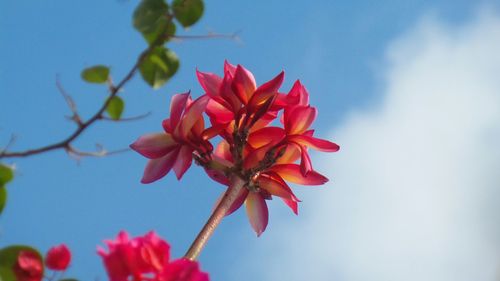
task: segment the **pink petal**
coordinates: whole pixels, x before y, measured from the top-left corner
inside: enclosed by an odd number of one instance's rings
[[[149,160],[145,169],[143,177],[141,181],[143,184],[151,183],[165,176],[170,171],[174,164],[178,154],[179,149],[175,149],[164,156],[160,158],[154,159]]]
[[[186,107],[190,93],[188,90],[188,92],[172,96],[170,108],[170,128],[172,129],[176,128],[180,120],[182,113]]]
[[[248,155],[244,157],[244,169],[249,169],[257,167],[260,161],[264,160],[266,153],[275,145],[272,143],[270,143],[266,145],[256,149],[252,150],[251,151]]]
[[[282,180],[280,176],[275,173],[271,172],[270,174],[263,173],[257,180],[259,187],[267,191],[272,195],[280,197],[284,199],[299,201],[293,193],[289,186]]]
[[[215,100],[210,100],[207,105],[206,110],[207,115],[213,119],[216,120],[217,123],[226,124],[233,120],[234,120],[234,116],[233,112],[228,109]]]
[[[163,156],[173,149],[177,143],[175,141],[171,135],[167,133],[153,133],[145,135],[138,138],[135,142],[130,145],[131,148],[142,155],[148,158],[153,159],[158,158]]]
[[[211,97],[215,97],[219,96],[219,92],[220,86],[222,82],[222,78],[215,74],[211,73],[199,72],[201,71],[196,70],[197,77],[200,84],[205,91],[207,95]]]
[[[301,156],[301,152],[300,147],[296,144],[292,142],[290,142],[286,147],[284,154],[276,161],[276,164],[286,164],[293,163],[298,160]]]
[[[249,193],[245,202],[246,206],[247,215],[250,223],[252,227],[259,237],[263,232],[264,232],[267,226],[268,222],[268,210],[267,205],[263,197],[259,193],[255,192],[249,192]]]
[[[300,161],[301,173],[305,176],[307,176],[308,173],[313,170],[311,160],[307,152],[307,150],[305,147],[301,146],[301,163]]]
[[[249,102],[249,107],[254,109],[262,105],[270,98],[276,95],[278,90],[283,82],[284,77],[284,73],[283,71],[271,80],[265,83],[256,89],[251,98]]]
[[[285,137],[285,132],[282,128],[276,127],[265,127],[263,128],[251,133],[248,138],[248,143],[254,148],[258,148],[268,144],[271,143],[277,144],[278,143]]]
[[[216,147],[215,152],[214,150],[214,155],[229,162],[232,162],[233,160],[232,155],[230,151],[230,147],[229,143],[225,140],[221,140],[221,141]]]
[[[285,128],[288,134],[291,135],[296,134],[300,134],[306,131],[311,125],[315,119],[317,115],[317,110],[313,107],[308,106],[306,107],[297,107],[290,111],[288,116],[286,116],[285,123]]]
[[[255,91],[256,87],[255,78],[254,80],[253,74],[242,66],[238,65],[235,72],[232,85],[233,90],[242,103],[247,104],[249,100],[252,96]]]
[[[225,103],[221,103],[225,106],[226,106],[235,114],[238,112],[241,106],[241,102],[240,100],[234,92],[232,88],[233,80],[233,76],[228,73],[227,72],[223,79],[223,81],[220,88],[220,94],[221,98],[225,101]]]
[[[304,106],[308,106],[309,104],[309,94],[305,87],[301,84],[300,80],[297,80],[290,91],[287,96],[287,101],[289,105]]]
[[[270,168],[270,170],[275,172],[281,176],[284,180],[295,183],[305,185],[321,185],[327,182],[328,180],[327,178],[317,172],[313,170],[311,171],[305,176],[302,174],[300,166],[296,164],[278,164],[280,165],[275,165]]]
[[[176,175],[178,180],[180,180],[189,167],[191,166],[192,162],[192,154],[193,150],[190,146],[186,145],[183,145],[180,149],[177,158],[173,167],[173,169]]]
[[[293,136],[289,137],[289,140],[314,149],[327,152],[334,152],[338,151],[340,147],[336,144],[332,142],[325,140],[316,138],[311,136],[303,135],[295,135],[297,136]]]
[[[282,199],[287,206],[289,206],[292,211],[297,215],[298,215],[298,202],[293,200],[285,199],[282,198]]]
[[[224,73],[230,73],[233,77],[234,75],[236,70],[236,66],[230,63],[226,60],[224,62]]]
[[[195,123],[199,118],[202,118],[202,114],[208,104],[209,98],[207,95],[202,95],[188,106],[180,124],[180,132],[183,137],[187,137],[189,132]]]

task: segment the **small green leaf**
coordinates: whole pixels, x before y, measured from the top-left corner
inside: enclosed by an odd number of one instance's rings
[[[175,26],[172,22],[168,14],[168,4],[163,0],[143,0],[136,9],[133,16],[133,25],[143,36],[149,44],[154,44],[162,45],[167,40],[168,36],[175,34]],[[159,39],[160,35],[164,38]]]
[[[82,79],[90,83],[106,83],[108,79],[110,70],[107,66],[101,65],[97,65],[92,67],[84,69],[81,74]]]
[[[143,61],[140,66],[140,73],[143,78],[149,85],[155,89],[159,88],[164,84],[175,74],[178,69],[179,65],[179,61],[177,56],[174,52],[163,47],[156,47]]]
[[[108,105],[106,110],[110,117],[115,120],[119,120],[124,109],[124,102],[120,97],[116,96],[114,96],[110,101]]]
[[[146,33],[142,33],[142,34],[144,38],[150,45],[154,44],[161,45],[166,42],[169,38],[170,37],[175,35],[176,29],[176,25],[171,21],[167,21],[169,20],[165,19],[158,25],[157,29],[152,32]],[[161,39],[158,37],[162,36],[162,38]]]
[[[13,179],[14,175],[13,169],[10,167],[6,165],[0,163],[0,186],[7,184],[9,182]]]
[[[24,245],[13,245],[0,249],[0,280],[5,281],[12,281],[16,280],[15,275],[12,270],[17,261],[18,256],[21,251],[30,251],[35,253],[43,265],[43,258],[39,251],[32,247]]]
[[[188,27],[196,23],[200,19],[203,14],[204,9],[204,5],[203,0],[174,0],[172,4],[173,9],[175,17],[184,27]]]
[[[7,191],[5,187],[5,186],[0,185],[0,214],[1,214],[6,204],[7,198]]]

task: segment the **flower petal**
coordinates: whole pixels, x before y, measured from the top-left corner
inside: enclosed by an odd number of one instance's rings
[[[270,168],[270,170],[275,172],[281,176],[284,180],[295,183],[305,185],[321,185],[327,182],[328,180],[327,178],[317,172],[313,170],[311,171],[305,176],[301,173],[301,169],[299,165],[295,164],[278,164],[280,165],[275,165]]]
[[[191,129],[195,123],[199,118],[202,118],[202,114],[208,104],[209,98],[207,95],[202,95],[197,99],[190,104],[187,109],[181,121],[179,129],[182,136],[186,138]]]
[[[234,116],[233,112],[228,109],[217,101],[211,99],[208,103],[206,108],[206,112],[208,116],[219,124],[226,124],[233,120],[234,120]]]
[[[183,175],[191,165],[192,163],[192,154],[193,150],[190,146],[186,145],[183,145],[180,149],[174,165],[173,164],[173,169],[176,175],[178,180],[180,180],[181,179]]]
[[[285,115],[285,129],[289,135],[300,134],[306,131],[311,125],[317,116],[317,112],[316,108],[308,106],[306,107],[300,106],[302,107],[297,107],[291,110],[288,115]]]
[[[325,140],[316,138],[311,136],[303,135],[297,135],[289,137],[289,140],[314,149],[327,152],[334,152],[338,151],[340,147],[336,144],[332,142]]]
[[[200,84],[205,91],[207,95],[208,95],[213,98],[219,96],[219,92],[220,86],[222,82],[222,78],[217,75],[213,73],[207,73],[196,70],[197,77]]]
[[[254,148],[258,148],[268,144],[271,143],[277,144],[278,143],[285,137],[285,132],[282,128],[276,127],[265,127],[263,128],[251,133],[248,138],[248,143]]]
[[[141,183],[148,184],[146,183],[151,183],[165,176],[170,171],[174,164],[178,154],[179,149],[175,149],[164,156],[160,158],[154,159],[149,160],[146,166],[143,177]]]
[[[182,113],[186,107],[190,93],[190,91],[188,91],[188,92],[172,96],[170,108],[170,124],[169,126],[172,130],[176,128],[180,120]]]
[[[251,225],[254,230],[257,234],[258,237],[264,232],[267,226],[268,222],[268,210],[267,205],[263,197],[257,192],[249,192],[249,193],[245,201],[246,209],[248,218]]]
[[[301,151],[299,146],[293,142],[290,142],[286,147],[285,151],[283,155],[277,159],[276,164],[289,164],[293,163],[298,160],[301,156]]]
[[[256,83],[253,74],[242,66],[238,65],[235,72],[232,85],[233,90],[242,103],[247,104],[252,96],[256,89]]]
[[[173,149],[177,143],[176,143],[171,134],[166,133],[150,133],[152,134],[147,134],[140,137],[133,143],[129,146],[134,150],[144,156],[148,158],[153,159],[158,158],[163,156]]]
[[[286,199],[295,201],[299,201],[293,193],[289,186],[282,180],[280,176],[273,172],[268,173],[270,174],[262,173],[257,180],[257,182],[260,188],[264,189],[272,195],[280,197]]]
[[[313,170],[311,160],[307,152],[307,148],[303,146],[301,146],[301,160],[300,164],[301,170],[302,175],[307,176],[308,173]]]
[[[309,94],[305,87],[301,84],[300,80],[297,80],[292,87],[290,91],[287,96],[287,101],[289,105],[306,106],[310,105],[309,104]]]
[[[233,77],[234,75],[236,70],[236,66],[230,63],[226,60],[224,62],[224,73],[230,73]]]
[[[265,83],[256,89],[251,98],[248,105],[251,110],[254,110],[265,103],[268,99],[278,94],[278,89],[280,88],[284,78],[284,71],[283,71],[271,80]]]
[[[296,201],[282,198],[282,199],[286,205],[290,207],[290,208],[293,212],[294,214],[298,215],[298,202]]]

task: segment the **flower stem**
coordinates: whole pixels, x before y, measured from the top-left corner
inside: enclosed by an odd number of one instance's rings
[[[201,230],[186,253],[184,257],[191,260],[196,260],[207,242],[217,227],[220,223],[231,206],[237,198],[239,193],[244,187],[245,181],[238,176],[237,175],[233,175],[230,182],[231,182],[222,199],[217,206],[210,217]]]

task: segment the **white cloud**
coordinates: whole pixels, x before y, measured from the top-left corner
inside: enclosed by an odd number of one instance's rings
[[[483,11],[474,20],[460,27],[447,26],[433,17],[426,17],[410,32],[390,45],[387,52],[387,66],[384,71],[385,87],[383,101],[369,111],[353,112],[341,128],[334,130],[333,138],[343,147],[341,152],[324,156],[322,165],[316,158],[316,169],[326,172],[333,182],[324,188],[303,194],[302,213],[298,218],[288,214],[282,216],[271,212],[271,227],[255,245],[255,251],[248,254],[248,267],[262,264],[247,277],[252,280],[276,280],[299,281],[306,280],[367,281],[441,281],[500,280],[500,17]],[[240,274],[243,268],[235,268]]]

